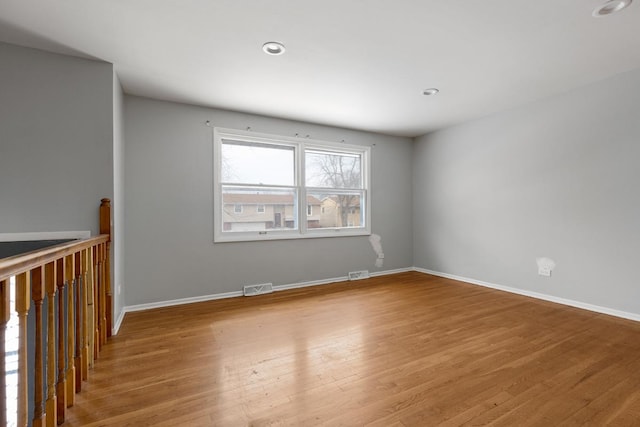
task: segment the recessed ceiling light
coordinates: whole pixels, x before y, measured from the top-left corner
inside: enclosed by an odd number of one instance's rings
[[[285,51],[285,47],[282,43],[276,42],[266,42],[268,43],[264,43],[262,48],[264,52],[270,55],[274,55],[275,56],[283,54]]]
[[[605,17],[620,11],[629,6],[632,2],[632,0],[609,0],[602,5],[593,10],[592,16],[596,17]]]
[[[430,89],[426,89],[423,91],[423,95],[429,96],[434,95],[438,93],[439,93],[439,89],[435,88],[428,88]]]

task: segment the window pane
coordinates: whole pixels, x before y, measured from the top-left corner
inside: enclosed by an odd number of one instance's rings
[[[334,228],[357,227],[364,227],[363,212],[361,205],[364,199],[362,192],[344,193],[339,193],[314,193],[308,197],[320,201],[320,209],[313,208],[313,215],[308,216],[308,228]]]
[[[308,150],[305,154],[305,173],[306,185],[310,187],[335,188],[347,188],[358,189],[362,188],[361,159],[361,154],[349,154],[325,151]]]
[[[227,140],[223,140],[221,148],[221,170],[222,182],[244,184],[277,185],[291,186],[295,185],[294,170],[294,148],[289,146],[243,142]]]
[[[227,232],[236,232],[276,230],[297,230],[297,198],[295,189],[271,189],[227,186],[223,186],[222,193],[223,212],[222,217],[222,231]]]

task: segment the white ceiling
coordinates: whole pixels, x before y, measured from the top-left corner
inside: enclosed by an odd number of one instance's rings
[[[590,12],[605,0],[325,0],[319,1],[283,0],[0,0],[0,41],[112,62],[126,93],[167,100],[405,136],[417,136],[442,127],[506,109],[588,84],[612,75],[640,67],[640,0],[616,15],[595,19]],[[262,43],[275,40],[287,45],[284,56],[268,56],[261,51]],[[421,92],[430,86],[441,89],[437,96],[425,97]]]

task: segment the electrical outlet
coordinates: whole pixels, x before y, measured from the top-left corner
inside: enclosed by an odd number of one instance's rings
[[[556,265],[555,261],[547,257],[540,257],[535,259],[538,267],[538,274],[546,277],[550,277],[552,272]]]

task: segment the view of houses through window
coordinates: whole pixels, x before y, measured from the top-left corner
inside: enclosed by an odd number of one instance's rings
[[[360,148],[324,147],[283,142],[246,140],[221,139],[219,143],[220,160],[219,205],[221,209],[220,232],[225,234],[277,231],[311,232],[315,230],[340,229],[363,229],[365,225],[366,211],[364,204],[366,193],[366,182],[363,171],[364,150]]]
[[[264,193],[257,191],[249,193],[236,190],[222,194],[225,206],[223,213],[224,224],[223,222],[224,231],[255,231],[277,229],[296,229],[296,200],[293,194],[271,193]],[[308,228],[358,227],[362,224],[359,195],[334,195],[317,193],[313,195],[307,195],[306,219]],[[242,208],[238,209],[239,204]]]

